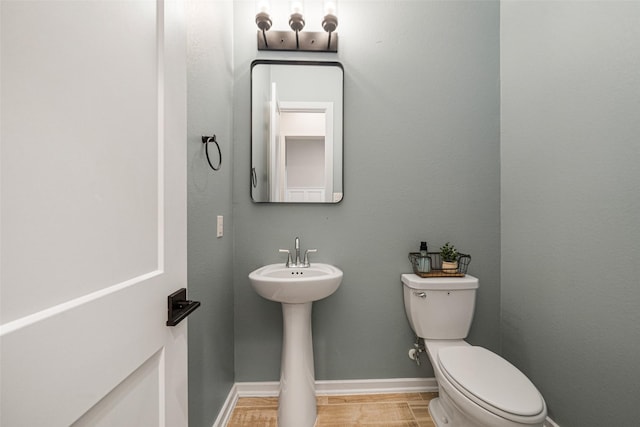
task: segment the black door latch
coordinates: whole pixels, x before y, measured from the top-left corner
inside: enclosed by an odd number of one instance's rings
[[[168,319],[166,323],[167,326],[174,326],[178,324],[201,305],[201,302],[195,301],[187,300],[186,295],[186,288],[182,288],[168,296]]]

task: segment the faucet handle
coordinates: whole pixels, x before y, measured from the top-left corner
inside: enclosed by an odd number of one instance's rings
[[[304,258],[304,264],[305,266],[309,266],[310,265],[308,255],[310,253],[316,253],[317,251],[317,249],[308,249],[305,251]]]
[[[290,251],[287,249],[279,249],[279,252],[282,253],[287,253],[288,255],[287,261],[286,263],[286,267],[290,267],[292,264],[292,260]]]

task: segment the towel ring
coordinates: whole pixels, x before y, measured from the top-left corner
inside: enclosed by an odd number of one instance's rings
[[[221,150],[219,145],[216,139],[215,133],[213,136],[202,136],[202,141],[205,145],[205,152],[208,164],[215,171],[220,170],[222,159]],[[215,143],[218,153],[219,159],[217,167],[214,167],[210,159],[208,151],[208,147],[210,142]]]

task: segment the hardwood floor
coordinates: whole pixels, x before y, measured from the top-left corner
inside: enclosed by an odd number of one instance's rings
[[[405,393],[333,396],[317,396],[318,412],[315,427],[383,426],[388,427],[436,427],[429,415],[427,407],[430,400],[437,397],[437,393],[426,393]],[[277,415],[278,401],[277,397],[269,398],[248,398],[239,398],[234,409],[227,427],[277,427]]]

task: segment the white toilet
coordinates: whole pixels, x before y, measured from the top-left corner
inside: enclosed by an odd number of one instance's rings
[[[429,411],[437,427],[543,427],[547,412],[543,397],[527,377],[514,366],[493,352],[478,346],[472,346],[464,341],[469,331],[473,317],[476,293],[479,283],[477,278],[467,275],[461,278],[422,278],[414,274],[402,274],[405,308],[410,324],[417,335],[424,339],[426,350],[439,386],[439,397],[430,401]]]

